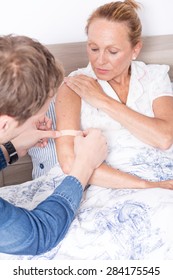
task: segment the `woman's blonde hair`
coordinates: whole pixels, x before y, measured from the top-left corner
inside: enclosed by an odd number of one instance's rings
[[[126,0],[123,2],[119,1],[113,2],[103,5],[99,7],[92,13],[88,19],[86,27],[86,32],[88,35],[88,30],[91,23],[96,19],[105,19],[109,21],[116,22],[124,23],[128,26],[129,32],[129,41],[131,42],[132,46],[134,46],[139,42],[141,38],[142,28],[141,22],[136,11],[136,10],[140,8],[139,4],[136,1],[132,0]]]

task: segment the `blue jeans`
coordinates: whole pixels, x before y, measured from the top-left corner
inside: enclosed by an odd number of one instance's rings
[[[83,191],[81,184],[74,176],[67,176],[63,181],[56,189],[53,194],[49,196],[46,200],[42,202],[34,209],[30,211],[23,208],[17,207],[11,204],[0,197],[0,252],[10,254],[35,255],[43,253],[51,249],[59,243],[63,239],[73,220],[81,200]]]

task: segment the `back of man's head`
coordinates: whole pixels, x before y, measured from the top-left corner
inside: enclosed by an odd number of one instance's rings
[[[63,79],[63,71],[61,65],[57,64],[52,54],[48,50],[48,49],[41,44],[39,42],[25,36],[18,36],[8,35],[0,37],[0,111],[0,115],[8,115],[13,117],[21,123],[25,121],[30,117],[37,113],[47,100],[50,97],[54,96]]]

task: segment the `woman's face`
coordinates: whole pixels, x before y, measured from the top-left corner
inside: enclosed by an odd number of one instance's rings
[[[123,23],[113,22],[109,21],[105,19],[96,19],[89,25],[88,36],[87,51],[89,60],[96,75],[98,79],[109,81],[113,79],[118,81],[122,79],[127,75],[131,62],[131,60],[136,58],[141,48],[140,44],[138,44],[134,47],[132,47],[128,37],[128,29],[127,25]]]

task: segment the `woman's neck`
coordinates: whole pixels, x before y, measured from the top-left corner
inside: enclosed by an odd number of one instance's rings
[[[122,103],[125,104],[126,104],[129,90],[130,79],[130,75],[129,74],[125,75],[120,78],[121,77],[113,79],[108,82],[115,92],[119,98]]]

